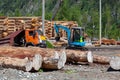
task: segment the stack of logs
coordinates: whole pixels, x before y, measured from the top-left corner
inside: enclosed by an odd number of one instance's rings
[[[41,28],[42,26],[42,21],[41,17],[0,17],[0,31],[8,29],[7,30],[7,31],[9,34],[17,30],[23,29],[27,29],[32,27]],[[77,27],[79,25],[74,21],[51,21],[45,20],[45,33],[48,38],[54,37],[55,36],[55,32],[53,27],[54,25],[54,23],[59,24],[65,26],[69,28],[73,27]],[[61,30],[60,33],[61,31],[61,36],[64,37],[66,37],[66,32]]]
[[[114,58],[103,56],[92,54],[91,51],[84,51],[68,50],[63,50],[47,49],[48,48],[44,49],[45,48],[31,47],[26,48],[21,47],[17,47],[3,46],[4,47],[0,47],[0,65],[2,65],[4,67],[6,67],[20,69],[25,71],[29,71],[33,70],[38,71],[40,68],[52,70],[50,69],[60,69],[64,67],[65,63],[82,63],[80,62],[85,63],[91,63],[95,62],[93,63],[106,64],[110,64],[114,69],[118,69],[119,68],[120,70],[120,64],[117,63],[120,63],[116,60],[120,60],[120,58]]]
[[[19,47],[9,47],[5,48],[4,46],[2,47],[0,47],[0,65],[2,65],[4,67],[6,67],[20,69],[25,71],[29,71],[33,70],[37,71],[41,68],[47,69],[51,70],[49,69],[59,69],[63,68],[66,61],[66,53],[63,51],[57,51],[46,49],[45,49],[34,47],[25,48],[21,47],[17,48]]]
[[[120,41],[115,41],[117,40],[113,39],[102,38],[101,40],[101,44],[106,45],[120,45]],[[95,41],[95,44],[99,44],[100,41]]]

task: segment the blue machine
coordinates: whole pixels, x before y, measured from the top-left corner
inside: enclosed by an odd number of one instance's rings
[[[60,28],[66,31],[67,32],[67,36],[68,44],[70,47],[81,47],[85,46],[84,37],[83,38],[84,33],[84,29],[81,27],[75,27],[71,28],[71,31],[70,29],[66,27],[61,25],[56,25],[55,23],[54,28],[55,30],[57,35],[55,39],[57,40],[55,41],[59,41],[60,37],[59,34],[59,30]]]

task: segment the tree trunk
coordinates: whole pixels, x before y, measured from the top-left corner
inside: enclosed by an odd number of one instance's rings
[[[0,57],[0,65],[2,65],[4,67],[10,67],[24,70],[28,71],[28,68],[26,69],[27,64],[29,64],[27,56],[25,59],[21,59],[8,57]],[[19,62],[19,63],[18,64],[18,62]],[[30,68],[30,67],[29,66],[29,68]]]
[[[9,57],[11,58],[11,62],[11,63],[9,64],[14,66],[14,64],[16,64],[17,68],[18,67],[21,65],[22,65],[19,60],[23,60],[25,69],[27,71],[29,71],[33,69],[35,70],[39,70],[41,67],[47,69],[62,69],[60,68],[64,67],[66,60],[66,55],[65,51],[58,51],[54,52],[56,51],[52,49],[45,49],[33,47],[26,48],[24,47],[25,48],[21,47],[0,47],[0,57],[5,57],[5,58]],[[16,59],[20,59],[15,63],[14,62],[15,61],[12,61],[14,58]],[[25,58],[26,58],[27,57],[28,59],[25,64],[24,59]],[[9,68],[9,65],[8,66]]]
[[[65,51],[60,52],[62,53],[56,52],[55,53],[54,57],[49,57],[51,58],[45,57],[44,56],[43,65],[42,63],[42,68],[47,69],[59,69],[63,68],[66,62],[66,55]]]
[[[70,50],[66,50],[67,56],[67,62],[77,63],[78,62],[87,62],[91,63],[95,62],[93,63],[105,64],[109,64],[110,62],[110,57],[97,55],[91,53],[93,52],[89,51],[82,51]]]
[[[93,55],[93,61],[94,63],[105,64],[109,64],[110,62],[110,57],[97,55]]]
[[[41,58],[40,54],[38,57],[38,54],[35,54],[34,58],[33,56],[33,61],[29,60],[28,57],[27,57],[23,59],[18,58],[4,57],[0,57],[0,62],[1,60],[0,65],[2,65],[4,67],[14,68],[19,69],[26,71],[31,71],[33,67],[35,71],[36,70],[39,70],[40,66],[41,68],[42,60],[37,61],[36,63],[36,64],[33,64],[34,61],[38,59],[42,59]],[[39,61],[39,64],[37,64],[38,63]],[[37,55],[37,59],[36,57]]]
[[[22,65],[20,61],[21,60],[23,60],[25,69],[27,71],[31,71],[32,69],[36,70],[40,70],[39,69],[41,66],[42,62],[42,58],[40,54],[36,53],[32,50],[27,49],[29,48],[25,48],[11,47],[6,46],[8,47],[6,47],[2,46],[4,47],[0,47],[0,57],[4,57],[5,58],[9,57],[9,60],[11,57],[11,59],[10,63],[11,62],[8,66],[11,65],[15,66],[13,65],[16,64],[17,68],[21,65]],[[27,56],[28,60],[27,61],[25,64],[24,60]],[[16,63],[13,62],[15,61],[12,61],[13,60],[15,59],[13,58],[18,59]],[[6,65],[7,67],[7,63]]]
[[[93,57],[91,51],[80,51],[70,50],[66,50],[67,56],[67,62],[77,63],[78,62],[88,62],[92,63],[93,61]]]

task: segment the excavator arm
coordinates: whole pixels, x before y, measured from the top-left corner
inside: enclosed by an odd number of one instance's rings
[[[59,34],[59,30],[60,28],[66,31],[67,33],[68,44],[69,42],[70,44],[71,33],[70,29],[64,26],[60,25],[58,25],[54,24],[54,28],[56,32],[57,35],[56,40],[57,41],[59,41],[60,37]]]

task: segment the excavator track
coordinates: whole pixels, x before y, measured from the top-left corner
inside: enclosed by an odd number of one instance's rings
[[[57,48],[61,49],[59,48],[64,49],[62,48],[69,50],[74,50],[87,51],[106,51],[110,50],[108,51],[120,50],[120,46],[116,46],[112,45],[113,46],[103,46],[97,47],[91,46],[87,47],[89,46],[81,47],[71,47],[67,46],[57,47]]]
[[[84,47],[66,47],[66,49],[75,50],[87,51],[90,50],[88,48]]]

